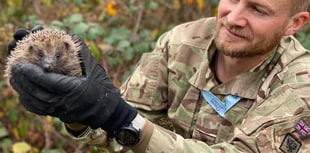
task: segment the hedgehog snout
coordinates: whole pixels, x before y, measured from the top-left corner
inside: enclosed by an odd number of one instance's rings
[[[42,64],[43,69],[48,72],[52,71],[54,67],[55,63],[54,59],[50,58],[45,58]]]
[[[53,66],[50,64],[44,64],[43,67],[44,71],[48,72],[52,71]]]

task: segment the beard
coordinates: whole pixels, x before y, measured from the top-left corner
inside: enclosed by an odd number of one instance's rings
[[[226,19],[224,18],[220,18],[222,19],[218,19],[214,41],[215,41],[216,48],[226,56],[232,57],[235,58],[240,58],[251,57],[260,56],[266,54],[270,52],[279,44],[284,33],[284,28],[281,28],[271,35],[269,33],[263,36],[259,36],[255,37],[254,36],[253,32],[249,29],[231,25],[228,24]],[[220,31],[223,28],[225,28],[231,32],[243,38],[243,41],[241,42],[236,41],[232,40],[228,40],[224,37],[226,36],[221,36]]]

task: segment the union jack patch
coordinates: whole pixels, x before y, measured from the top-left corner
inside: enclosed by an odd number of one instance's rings
[[[295,127],[296,131],[302,136],[304,137],[308,135],[309,135],[310,131],[310,129],[308,125],[302,120],[300,120],[296,123]]]

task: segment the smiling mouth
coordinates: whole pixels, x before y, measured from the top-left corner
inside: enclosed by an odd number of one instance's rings
[[[243,39],[250,40],[252,39],[252,35],[250,33],[245,31],[246,30],[242,30],[236,27],[231,27],[223,25],[222,27],[223,31],[226,35],[227,36],[232,39]]]
[[[248,35],[244,32],[240,30],[235,27],[228,27],[224,25],[223,28],[224,28],[226,33],[231,36],[235,37],[244,38],[248,38]]]
[[[219,21],[226,35],[232,38],[247,39],[251,39],[252,37],[251,33],[248,30],[241,27],[230,25],[229,25],[225,19],[223,19]]]
[[[235,32],[225,27],[226,30],[229,35],[233,35],[233,36],[242,38],[246,38],[246,37]]]

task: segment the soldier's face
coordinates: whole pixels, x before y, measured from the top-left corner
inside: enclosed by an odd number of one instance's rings
[[[218,50],[222,51],[225,55],[233,57],[250,57],[267,54],[269,52],[278,44],[282,36],[286,35],[288,27],[287,26],[289,21],[291,21],[290,11],[291,7],[290,6],[291,0],[220,0],[219,4],[217,22],[217,28],[216,32],[215,41]]]

